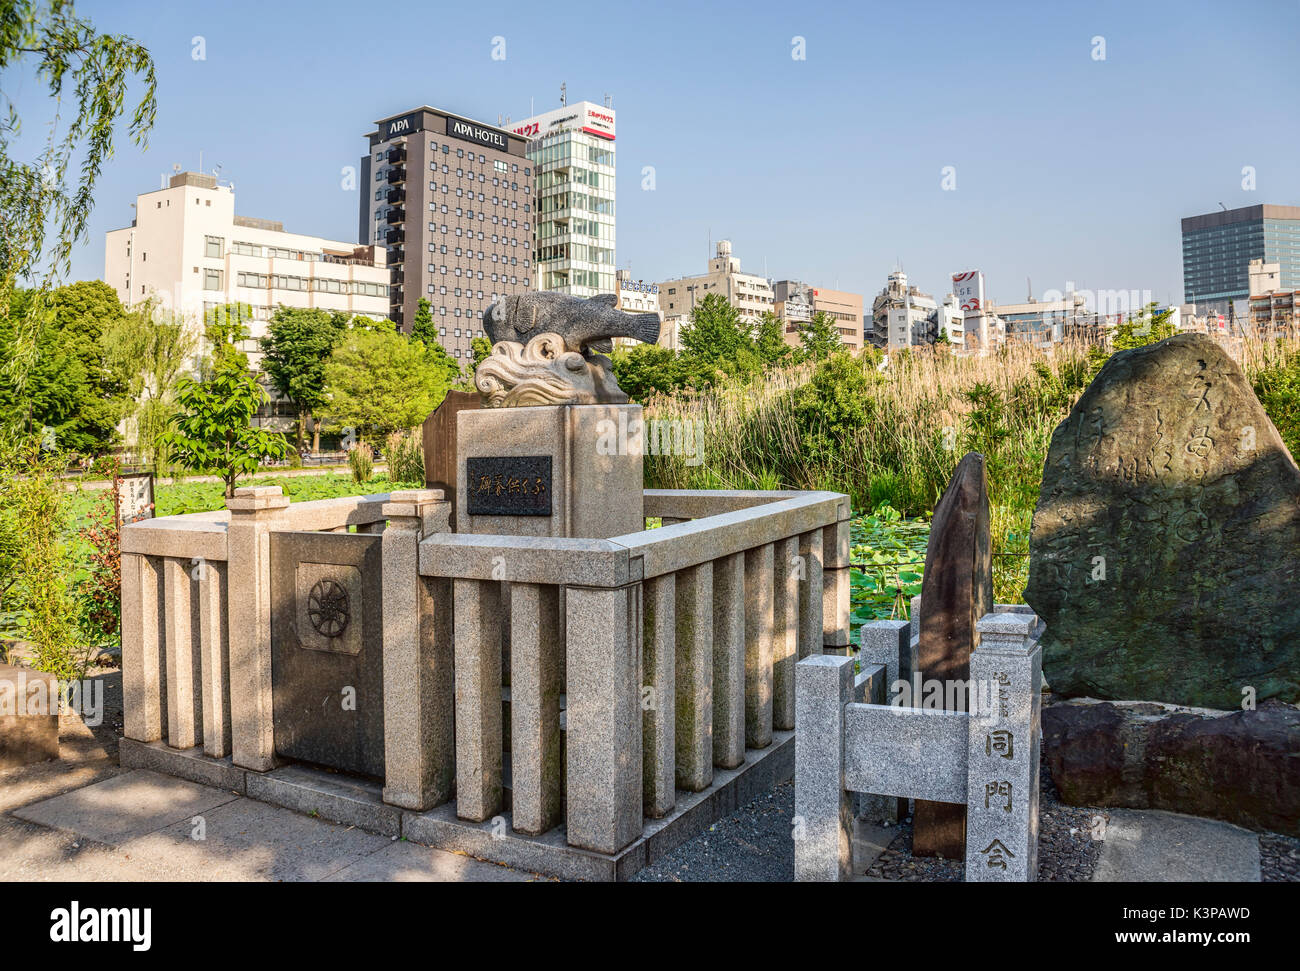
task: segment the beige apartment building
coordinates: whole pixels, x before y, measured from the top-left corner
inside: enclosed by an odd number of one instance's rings
[[[774,283],[774,311],[785,323],[784,336],[787,343],[797,347],[799,343],[799,333],[801,326],[811,321],[814,314],[821,312],[831,316],[845,348],[855,352],[862,350],[864,338],[863,323],[863,299],[861,295],[787,280]]]
[[[775,298],[771,282],[765,277],[740,271],[740,259],[732,256],[731,241],[721,239],[717,244],[715,257],[709,261],[707,271],[702,275],[678,278],[659,283],[659,305],[664,317],[664,332],[675,336],[689,320],[691,309],[712,291],[721,294],[736,308],[742,321],[756,325],[762,313],[775,311]]]
[[[227,303],[246,303],[252,307],[251,338],[243,347],[255,364],[260,355],[256,339],[265,334],[265,325],[277,306],[316,308],[377,318],[387,318],[389,308],[388,277],[384,249],[286,232],[280,222],[235,215],[234,188],[209,174],[182,172],[170,178],[168,187],[138,195],[132,225],[106,233],[104,278],[128,308],[152,296],[162,307],[181,314],[200,333],[207,309]]]

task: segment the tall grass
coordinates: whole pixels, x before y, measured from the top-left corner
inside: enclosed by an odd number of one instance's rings
[[[878,357],[839,355],[827,362],[765,373],[758,379],[693,393],[655,396],[646,403],[646,419],[700,421],[704,430],[702,462],[678,454],[646,457],[647,486],[663,488],[827,489],[849,494],[856,510],[872,510],[885,503],[908,516],[928,518],[961,457],[970,450],[984,454],[988,468],[994,555],[995,596],[999,602],[1018,602],[1028,576],[1028,539],[1051,435],[1085,388],[1091,373],[1087,344],[1064,343],[1048,351],[1014,343],[989,356],[957,356],[946,348],[923,348],[893,354],[882,370]],[[1280,343],[1235,340],[1227,348],[1258,386],[1260,374],[1290,366],[1300,378],[1300,342],[1294,338]]]

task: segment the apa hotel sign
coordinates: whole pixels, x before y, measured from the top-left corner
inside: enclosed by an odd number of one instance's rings
[[[458,119],[449,117],[447,121],[447,133],[452,136],[504,151],[508,149],[508,136],[503,132]]]

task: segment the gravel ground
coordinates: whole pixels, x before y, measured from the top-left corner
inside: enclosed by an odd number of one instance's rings
[[[1300,839],[1276,834],[1261,834],[1260,841],[1262,882],[1300,882]]]
[[[1041,763],[1040,786],[1039,882],[1086,882],[1092,876],[1102,845],[1090,835],[1094,827],[1101,829],[1108,817],[1104,809],[1064,806],[1060,801],[1045,758]],[[916,882],[958,882],[964,880],[965,862],[912,856],[912,823],[910,817],[899,825],[899,834],[868,871],[869,876],[893,880]]]
[[[793,877],[793,841],[790,834],[793,811],[793,783],[787,782],[768,792],[639,873],[633,880],[643,882],[790,881]],[[1046,762],[1041,771],[1040,814],[1039,881],[1080,882],[1090,879],[1101,847],[1090,835],[1094,819],[1107,820],[1106,810],[1061,805]],[[910,818],[899,825],[894,841],[867,872],[872,877],[911,882],[958,882],[964,879],[964,861],[948,861],[937,858],[916,858],[911,855],[912,826]],[[1300,866],[1299,858],[1288,861],[1294,866]]]
[[[641,871],[633,878],[633,882],[787,882],[793,880],[793,854],[792,823],[794,800],[794,782],[786,782],[765,793],[695,838]]]

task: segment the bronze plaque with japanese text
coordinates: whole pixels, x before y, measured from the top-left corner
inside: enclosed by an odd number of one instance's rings
[[[516,457],[466,457],[467,473],[466,486],[468,514],[475,515],[552,516],[552,456],[520,456]]]

